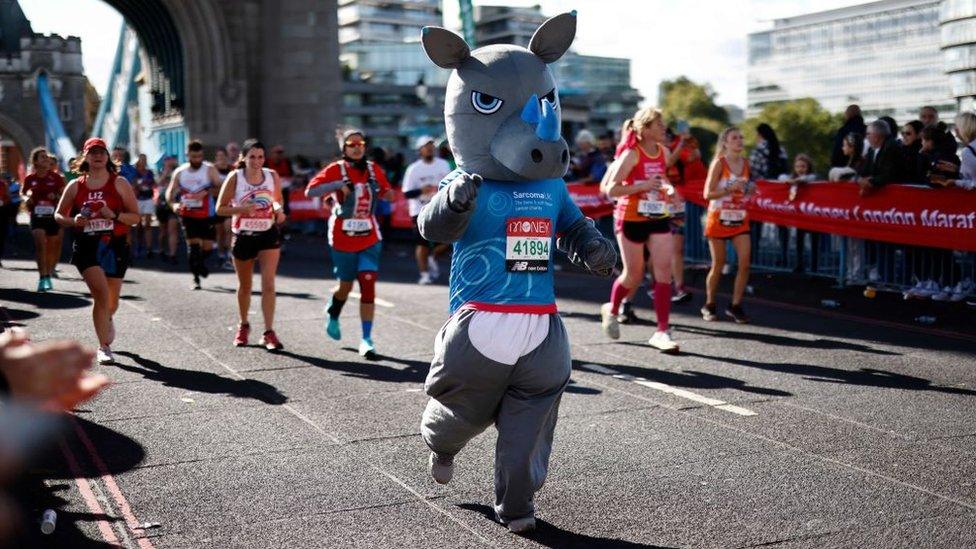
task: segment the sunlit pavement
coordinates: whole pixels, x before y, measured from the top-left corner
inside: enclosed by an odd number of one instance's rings
[[[971,547],[976,519],[976,346],[971,341],[747,302],[754,324],[704,323],[697,314],[702,298],[675,308],[673,324],[681,355],[661,355],[646,345],[652,324],[622,325],[622,339],[612,343],[599,332],[598,309],[610,282],[565,271],[557,275],[559,306],[573,343],[575,370],[561,408],[549,478],[537,498],[539,530],[529,538],[516,537],[491,520],[493,430],[478,437],[458,456],[456,478],[445,488],[429,479],[418,423],[426,398],[422,390],[435,334],[446,318],[446,285],[416,286],[410,249],[392,243],[385,252],[374,337],[381,359],[372,363],[358,357],[358,308],[352,299],[343,313],[343,341],[328,340],[322,327],[324,297],[333,283],[324,247],[316,241],[289,244],[278,279],[277,331],[286,349],[274,355],[255,345],[263,328],[257,294],[252,301],[252,347],[231,347],[236,316],[234,273],[214,272],[199,291],[190,291],[190,275],[152,261],[141,261],[127,276],[122,306],[116,316],[118,365],[98,367],[116,383],[78,413],[60,458],[68,472],[46,482],[47,497],[59,511],[58,529],[46,542],[53,546],[82,547],[111,542],[130,547],[752,547]],[[36,276],[27,260],[4,260],[0,302],[39,339],[70,337],[93,343],[87,295],[74,267],[62,265],[54,294],[35,295]],[[637,312],[643,319],[653,316],[646,306]]]

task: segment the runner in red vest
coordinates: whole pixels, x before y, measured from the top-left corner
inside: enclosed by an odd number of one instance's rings
[[[129,182],[117,173],[118,167],[110,161],[108,149],[102,139],[93,136],[85,142],[82,154],[73,170],[83,175],[68,184],[57,207],[55,218],[60,225],[73,228],[75,234],[71,263],[77,267],[88,287],[93,299],[93,323],[99,343],[97,358],[100,364],[114,363],[114,358],[110,347],[116,335],[112,317],[118,308],[120,292],[124,276],[129,264],[130,250],[127,238],[130,227],[138,223],[140,219],[136,197]]]
[[[339,282],[338,287],[334,290],[327,308],[328,320],[326,330],[328,335],[335,340],[341,339],[339,316],[355,280],[360,283],[360,314],[362,325],[362,337],[358,353],[367,358],[375,357],[375,348],[371,336],[374,313],[375,287],[378,272],[382,238],[375,214],[378,199],[392,199],[394,194],[382,169],[365,158],[366,138],[360,130],[346,130],[340,137],[343,158],[327,166],[310,181],[305,193],[310,197],[332,195],[335,205],[328,223],[328,234],[331,247],[334,273]]]
[[[726,257],[726,242],[730,239],[738,257],[738,267],[735,279],[731,305],[726,309],[725,314],[739,324],[749,321],[741,305],[749,274],[751,246],[749,220],[745,203],[755,186],[751,180],[748,160],[742,155],[744,148],[742,132],[737,128],[729,127],[722,132],[715,157],[710,166],[703,193],[705,199],[709,201],[704,234],[708,239],[712,260],[711,267],[707,277],[706,302],[701,311],[703,318],[709,321],[718,320],[715,297]]]
[[[30,155],[32,170],[25,179],[21,192],[30,215],[30,225],[35,245],[35,252],[39,278],[37,292],[44,292],[53,289],[51,278],[61,254],[62,235],[61,228],[55,219],[55,210],[66,184],[63,177],[53,169],[51,158],[47,150],[41,146],[33,150]]]
[[[644,250],[648,247],[654,276],[654,305],[657,318],[657,329],[649,340],[650,345],[666,353],[678,353],[678,346],[672,339],[669,327],[669,317],[671,305],[671,266],[673,251],[673,238],[671,229],[672,207],[675,197],[674,189],[666,176],[670,155],[663,143],[665,139],[665,127],[661,110],[646,108],[639,111],[624,127],[633,138],[624,140],[624,149],[611,168],[612,175],[604,179],[603,189],[609,196],[618,198],[614,214],[614,227],[623,262],[623,271],[613,284],[610,301],[601,307],[602,326],[605,333],[613,339],[619,338],[618,315],[622,299],[642,282],[645,267]]]

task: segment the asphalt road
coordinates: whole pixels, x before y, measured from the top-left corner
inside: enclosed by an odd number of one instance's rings
[[[610,282],[566,271],[557,275],[559,306],[573,343],[574,379],[562,403],[549,480],[536,499],[541,528],[529,538],[516,537],[490,519],[494,431],[486,431],[458,456],[455,481],[443,488],[430,480],[418,424],[426,399],[422,391],[435,333],[446,318],[446,286],[416,286],[407,247],[391,245],[385,253],[374,338],[383,359],[369,363],[355,353],[359,332],[355,302],[343,312],[344,341],[327,340],[322,328],[324,296],[333,284],[324,248],[317,240],[290,244],[279,275],[277,329],[286,349],[280,353],[231,346],[236,315],[234,273],[218,272],[205,281],[204,291],[189,291],[189,275],[148,261],[129,272],[116,322],[119,365],[99,367],[115,384],[76,413],[63,445],[33,472],[47,479],[33,486],[35,505],[56,508],[61,516],[53,536],[32,539],[34,546],[99,547],[111,542],[130,547],[976,547],[976,346],[973,341],[834,314],[746,302],[754,324],[704,323],[697,314],[702,299],[676,307],[672,323],[683,353],[666,357],[645,346],[652,324],[624,325],[619,342],[606,341],[598,329],[598,304],[608,292]],[[86,288],[71,266],[62,266],[55,294],[35,295],[36,277],[28,261],[8,260],[0,274],[0,302],[39,339],[67,337],[93,342]],[[255,310],[253,343],[263,324]]]

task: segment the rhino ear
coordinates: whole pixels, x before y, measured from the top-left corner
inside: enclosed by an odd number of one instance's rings
[[[531,38],[528,49],[548,64],[555,62],[569,49],[575,37],[577,20],[575,11],[561,14],[547,20],[538,28]]]
[[[422,42],[424,50],[431,61],[441,68],[452,69],[458,68],[463,62],[470,57],[470,48],[463,38],[444,28],[433,26],[425,26],[422,30]]]

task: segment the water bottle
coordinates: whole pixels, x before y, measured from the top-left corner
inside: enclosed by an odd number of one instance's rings
[[[56,525],[57,515],[55,511],[51,509],[46,509],[42,515],[41,528],[42,534],[49,535],[54,532]]]
[[[936,323],[936,317],[927,315],[922,315],[924,316],[919,316],[914,319],[917,323],[921,324],[930,325]]]
[[[831,309],[835,309],[840,307],[840,302],[832,299],[821,299],[821,305],[826,308]]]

